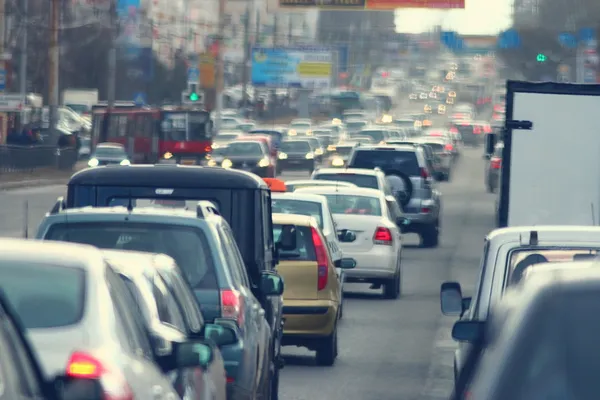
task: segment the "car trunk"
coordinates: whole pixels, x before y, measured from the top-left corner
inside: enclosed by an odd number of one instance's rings
[[[337,230],[349,230],[355,233],[356,237],[355,241],[351,243],[339,243],[343,251],[356,252],[363,252],[368,251],[374,246],[373,238],[381,217],[375,216],[336,214],[334,218],[337,224]]]
[[[284,300],[314,300],[318,299],[318,267],[316,261],[305,261],[281,260],[277,267],[277,272],[283,277],[285,284],[285,288],[283,296]]]

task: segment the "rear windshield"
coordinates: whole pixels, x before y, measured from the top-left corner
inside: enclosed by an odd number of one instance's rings
[[[360,187],[378,189],[378,185],[377,178],[371,175],[355,174],[347,173],[342,173],[336,174],[333,173],[329,174],[318,174],[312,179],[319,180],[339,181],[352,183]]]
[[[85,274],[84,269],[46,264],[21,261],[1,261],[0,266],[0,287],[5,293],[8,300],[17,313],[25,328],[30,329],[53,328],[74,325],[82,319],[85,302]]]
[[[351,130],[357,130],[361,129],[368,124],[367,123],[366,121],[355,121],[353,122],[346,122],[346,127]]]
[[[317,221],[320,228],[323,228],[322,205],[316,202],[288,199],[272,199],[272,212],[276,213],[305,215],[314,217]]]
[[[385,141],[389,135],[385,131],[381,130],[364,130],[360,132],[361,137],[362,136],[367,136],[371,138],[374,142],[378,142]]]
[[[335,152],[340,155],[343,156],[349,156],[351,153],[354,147],[355,146],[337,146]]]
[[[330,210],[334,214],[355,214],[362,215],[381,216],[382,214],[381,205],[379,199],[374,197],[335,194],[331,194],[329,195],[324,195],[327,199]]]
[[[296,249],[292,250],[279,250],[279,260],[300,261],[316,261],[316,256],[314,246],[312,240],[312,231],[310,227],[298,226],[295,227],[296,237]],[[275,243],[278,243],[282,230],[282,225],[274,224],[273,227],[273,234]]]
[[[225,154],[228,156],[236,157],[247,156],[249,157],[256,156],[256,157],[264,155],[263,149],[259,142],[233,142],[229,144],[229,145]]]
[[[358,168],[373,169],[377,167],[385,171],[388,170],[398,170],[410,176],[420,176],[420,168],[415,151],[383,150],[357,150],[351,162],[351,168]]]
[[[288,152],[292,153],[296,152],[299,153],[304,152],[308,153],[312,150],[308,141],[295,141],[293,142],[283,142],[281,146],[281,150],[284,152]]]
[[[96,222],[92,223],[80,223],[58,224],[53,226],[44,239],[87,244],[103,249],[114,249],[166,254],[172,257],[185,274],[193,289],[208,289],[217,288],[216,274],[210,247],[204,232],[198,229],[176,225],[126,222]]]
[[[424,144],[432,148],[433,151],[438,152],[442,152],[444,149],[445,145],[441,143],[435,142],[424,142]]]

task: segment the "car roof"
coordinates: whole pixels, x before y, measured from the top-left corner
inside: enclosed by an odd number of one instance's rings
[[[105,166],[85,169],[74,174],[69,181],[69,185],[92,185],[127,187],[185,188],[200,188],[204,187],[216,189],[268,189],[267,185],[256,175],[243,171],[213,167],[190,166],[166,164],[156,165]]]
[[[297,192],[279,192],[277,193],[272,193],[272,199],[287,199],[299,201],[314,202],[321,204],[327,204],[327,200],[322,196],[317,194],[313,194]]]
[[[366,145],[364,145],[357,147],[356,151],[375,150],[387,150],[410,151],[415,151],[415,147],[412,145],[407,144],[407,145],[401,144],[403,145],[386,144],[382,145],[370,144]]]
[[[300,137],[302,138],[287,139],[287,138],[283,141],[284,143],[291,142],[308,142],[310,138],[311,137]]]
[[[305,180],[299,180],[287,181],[286,184],[289,185],[314,184],[314,186],[337,186],[354,187],[358,186],[350,182],[327,180],[315,180],[307,179]]]
[[[365,175],[376,176],[383,173],[381,170],[374,169],[352,168],[323,168],[315,171],[315,175],[327,174],[344,175],[342,174]]]
[[[124,149],[124,146],[121,144],[117,143],[103,142],[104,143],[100,143],[95,147],[98,148],[117,148]]]
[[[278,224],[287,225],[285,224],[293,225],[311,227],[317,227],[316,221],[313,217],[304,215],[294,214],[290,214],[272,213],[273,224]]]
[[[327,194],[356,195],[361,195],[380,198],[380,197],[384,196],[382,191],[376,189],[366,188],[356,188],[340,187],[325,186],[321,187],[317,187],[301,188],[292,193],[307,194]]]
[[[89,245],[55,241],[26,240],[22,239],[2,238],[0,241],[0,260],[8,260],[27,261],[39,263],[79,267],[87,270],[95,266],[99,265],[98,261],[102,258],[100,251],[95,247]]]

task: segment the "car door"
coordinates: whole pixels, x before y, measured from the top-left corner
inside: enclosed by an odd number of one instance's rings
[[[339,244],[337,228],[331,212],[326,204],[321,203],[321,213],[323,217],[323,228],[322,232],[325,238],[327,246],[330,252],[331,258],[334,263],[343,257],[343,253]],[[341,285],[344,280],[344,271],[340,268],[336,268],[336,274]]]

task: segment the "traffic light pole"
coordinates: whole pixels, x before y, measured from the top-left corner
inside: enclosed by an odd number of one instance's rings
[[[242,74],[242,109],[245,114],[248,104],[248,100],[247,91],[249,76],[248,65],[250,61],[250,19],[251,11],[250,2],[248,2],[244,19],[244,44]]]
[[[216,58],[216,80],[215,78],[216,88],[215,117],[214,124],[216,132],[219,132],[221,120],[221,116],[223,105],[224,77],[224,59],[223,55],[224,39],[224,30],[226,0],[219,0],[218,7],[218,33],[217,42],[218,44]]]

